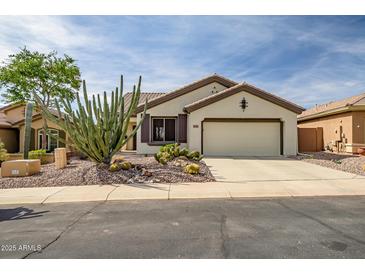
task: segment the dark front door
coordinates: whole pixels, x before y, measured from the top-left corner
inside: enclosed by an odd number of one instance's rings
[[[133,137],[133,150],[136,150],[137,142],[137,135],[136,133]],[[137,126],[133,126],[133,131],[136,127]]]

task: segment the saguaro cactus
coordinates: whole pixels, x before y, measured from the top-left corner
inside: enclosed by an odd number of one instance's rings
[[[91,100],[89,100],[86,88],[86,84],[83,80],[83,87],[84,105],[82,105],[79,94],[76,94],[76,101],[77,105],[76,110],[73,110],[69,99],[64,99],[56,100],[56,106],[58,113],[57,117],[47,108],[43,105],[36,94],[33,94],[48,119],[58,124],[61,128],[67,132],[76,148],[86,155],[95,162],[109,164],[113,155],[120,150],[123,145],[136,134],[145,116],[147,105],[147,100],[145,106],[141,121],[137,125],[135,129],[127,136],[128,125],[131,117],[134,114],[140,98],[141,77],[139,77],[138,85],[133,87],[132,99],[127,111],[124,106],[123,87],[123,77],[121,75],[120,88],[112,92],[110,105],[105,91],[102,103],[99,93],[97,96],[93,95]],[[61,104],[64,109],[64,113],[61,112]]]
[[[28,159],[29,149],[30,151],[31,133],[32,116],[33,110],[33,103],[28,102],[26,105],[25,112],[25,121],[24,140],[24,150],[23,155],[24,159]]]

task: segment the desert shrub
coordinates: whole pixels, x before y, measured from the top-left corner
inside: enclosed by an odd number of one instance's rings
[[[179,157],[180,156],[187,156],[189,154],[189,150],[187,148],[184,148],[180,149]]]
[[[115,172],[121,170],[128,170],[134,166],[131,162],[125,161],[116,161],[109,166],[109,171],[111,172]]]
[[[175,143],[176,144],[168,144],[161,147],[160,146],[159,152],[157,152],[154,156],[155,160],[162,164],[167,164],[167,162],[171,161],[175,158],[177,157],[184,156],[188,158],[190,160],[199,161],[204,157],[197,151],[191,151],[191,152],[186,148],[182,148],[181,150],[179,144]]]
[[[126,170],[130,170],[128,169],[132,168],[132,164],[130,162],[126,161],[120,163],[121,169]]]
[[[195,151],[190,151],[192,152],[188,153],[187,158],[192,160],[199,161],[204,157],[199,153],[201,152]]]
[[[159,151],[161,152],[165,152],[170,154],[174,154],[173,153],[176,147],[180,146],[179,145],[175,143],[176,144],[168,144],[161,147],[160,147]]]
[[[121,170],[121,164],[120,166],[119,162],[118,162],[111,164],[109,168],[110,173],[111,172],[115,172]]]
[[[6,151],[4,143],[0,140],[0,165],[1,167],[2,162],[6,161],[8,157],[7,150]]]
[[[29,151],[29,159],[40,159],[41,163],[41,164],[45,164],[47,163],[46,156],[46,150],[44,149],[38,149],[40,150],[35,150]]]
[[[185,166],[184,171],[189,174],[199,174],[200,168],[201,167],[197,164],[193,163],[194,164],[189,164]]]

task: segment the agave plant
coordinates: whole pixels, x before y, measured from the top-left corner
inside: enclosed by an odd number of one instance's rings
[[[141,121],[137,125],[131,133],[127,135],[128,124],[132,115],[134,114],[139,101],[141,90],[141,75],[137,85],[133,89],[131,102],[128,109],[125,110],[123,92],[123,76],[121,76],[120,84],[120,88],[112,92],[109,104],[107,94],[105,91],[102,101],[99,95],[93,95],[91,101],[88,96],[85,81],[83,81],[83,89],[84,105],[82,104],[78,92],[76,95],[76,110],[72,109],[71,102],[68,98],[56,100],[57,116],[41,103],[40,99],[34,92],[33,94],[47,118],[60,126],[69,136],[74,146],[81,152],[86,155],[92,160],[99,163],[110,164],[113,155],[118,152],[127,141],[135,135],[145,117],[147,105],[147,99]],[[63,105],[64,113],[60,112]]]

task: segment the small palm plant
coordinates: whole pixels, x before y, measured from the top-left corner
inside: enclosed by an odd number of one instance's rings
[[[128,142],[136,133],[144,119],[147,106],[147,100],[145,106],[141,121],[137,125],[131,133],[127,135],[128,124],[138,105],[141,91],[141,76],[137,85],[133,87],[132,98],[128,109],[124,108],[123,85],[123,77],[121,75],[120,88],[112,92],[110,105],[105,91],[102,103],[99,93],[96,98],[94,94],[91,100],[89,100],[86,88],[86,84],[83,80],[83,85],[84,105],[82,105],[78,92],[76,96],[77,107],[74,111],[68,98],[60,98],[60,102],[55,99],[58,115],[54,115],[46,106],[42,104],[37,95],[33,94],[47,118],[60,126],[69,136],[74,146],[81,152],[87,156],[92,160],[99,163],[110,164],[112,157]],[[64,106],[64,113],[61,112],[60,105]]]

